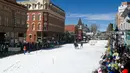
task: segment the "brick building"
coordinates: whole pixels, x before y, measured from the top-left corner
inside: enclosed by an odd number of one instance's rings
[[[6,40],[10,41],[8,42],[14,41],[11,43],[17,43],[19,41],[23,42],[24,38],[24,35],[27,29],[26,24],[26,20],[27,16],[26,18],[27,9],[26,7],[17,3],[16,4],[16,0],[0,0],[0,41],[3,41],[6,37]]]
[[[18,3],[22,4],[28,7],[28,11],[29,10],[27,14],[27,27],[28,25],[26,40],[29,42],[33,42],[42,41],[43,39],[47,39],[56,38],[54,39],[59,40],[60,36],[64,33],[64,28],[65,24],[64,26],[65,20],[65,14],[64,10],[63,10],[54,4],[49,0],[39,0],[35,1],[19,1]]]

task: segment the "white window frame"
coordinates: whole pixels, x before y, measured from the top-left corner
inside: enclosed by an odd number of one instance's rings
[[[41,13],[39,13],[38,16],[38,20],[41,21]]]
[[[36,18],[35,14],[32,14],[32,20],[35,21],[35,16]]]
[[[35,25],[36,24],[32,23],[32,30],[35,30]]]
[[[41,30],[41,23],[38,23],[38,30]]]
[[[27,30],[29,30],[29,23],[27,21]]]
[[[27,21],[29,21],[29,14],[27,14]]]

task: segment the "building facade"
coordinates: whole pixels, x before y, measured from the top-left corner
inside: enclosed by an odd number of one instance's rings
[[[23,42],[25,33],[27,28],[26,24],[27,14],[26,15],[27,11],[27,8],[24,6],[17,3],[16,4],[16,0],[0,0],[0,41],[6,40],[4,39],[7,38],[5,39],[9,41],[9,42],[14,41],[11,43]]]
[[[116,15],[116,23],[119,29],[121,29],[121,24],[124,20],[124,17],[121,16],[125,9],[130,6],[130,2],[122,2],[120,6],[118,8],[118,13]]]
[[[124,20],[121,24],[120,26],[122,27],[119,29],[124,30],[130,30],[130,7],[127,7],[121,15],[122,18],[123,16]]]
[[[27,14],[27,27],[28,25],[26,40],[29,42],[33,42],[42,41],[43,39],[47,39],[56,38],[54,39],[59,40],[61,35],[64,33],[65,21],[65,14],[64,10],[63,10],[54,4],[49,0],[39,0],[35,1],[27,1],[17,2],[24,5],[29,8],[27,9],[29,10]]]

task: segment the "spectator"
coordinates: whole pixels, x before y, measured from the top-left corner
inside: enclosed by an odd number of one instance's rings
[[[128,69],[123,69],[122,73],[128,73]]]
[[[24,42],[24,48],[23,46],[24,55],[27,51],[27,44],[28,43]]]

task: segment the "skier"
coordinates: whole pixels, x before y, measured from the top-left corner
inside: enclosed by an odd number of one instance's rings
[[[78,45],[76,41],[74,43],[75,49],[79,48],[78,47]]]
[[[80,48],[83,48],[83,42],[81,40],[81,44]]]

